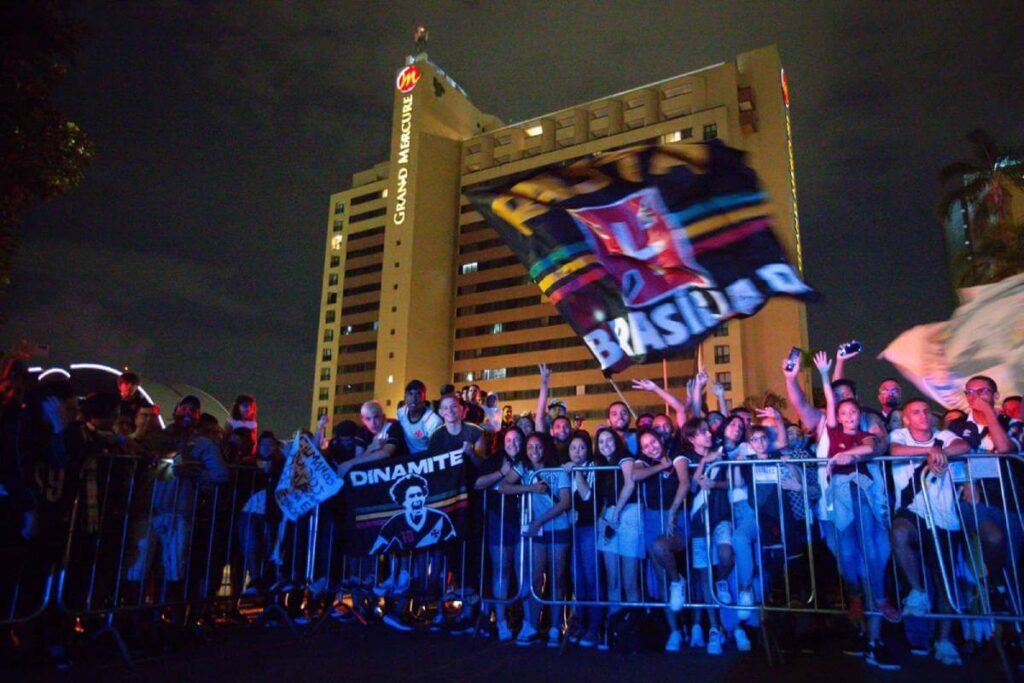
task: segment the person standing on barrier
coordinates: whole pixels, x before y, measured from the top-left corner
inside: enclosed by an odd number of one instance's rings
[[[1006,573],[1008,551],[1020,561],[1020,541],[1023,535],[1016,500],[1011,499],[1015,489],[1017,497],[1024,495],[1018,478],[1007,480],[998,461],[986,459],[973,459],[966,463],[966,473],[972,479],[963,485],[960,509],[968,532],[979,537],[988,577],[982,584],[987,586],[992,609],[1001,612],[1013,612]],[[969,409],[965,417],[951,422],[947,429],[967,442],[973,453],[1011,454],[1020,452],[1020,444],[1012,439],[1009,433],[1011,428],[1010,419],[996,412],[995,405],[999,397],[998,388],[994,380],[986,376],[975,376],[966,381],[964,393]],[[994,464],[994,468],[984,466]]]
[[[714,604],[715,598],[711,586],[712,580],[725,581],[734,567],[734,553],[732,545],[732,526],[730,521],[729,474],[727,467],[713,465],[725,459],[720,448],[713,448],[714,438],[704,418],[691,418],[683,427],[684,452],[693,454],[686,457],[699,462],[692,480],[697,486],[690,512],[692,548],[692,565],[697,574],[696,596],[699,602]],[[717,608],[706,608],[710,630],[706,644],[699,617],[695,617],[690,639],[691,648],[706,647],[709,655],[722,655],[725,636],[721,628]]]
[[[485,491],[486,505],[485,533],[491,572],[491,578],[498,637],[501,642],[511,641],[514,636],[506,619],[506,604],[515,564],[521,551],[520,540],[520,516],[519,495],[503,495],[501,484],[515,465],[521,464],[525,456],[525,436],[518,427],[509,426],[500,434],[495,454],[489,460],[497,467],[492,472],[484,473],[477,477],[474,485],[476,489]]]
[[[960,536],[961,529],[954,485],[948,466],[948,457],[969,452],[968,443],[947,430],[932,429],[930,407],[923,398],[913,398],[904,404],[902,417],[905,427],[893,431],[890,436],[890,454],[894,456],[926,456],[925,460],[893,463],[892,474],[896,503],[891,533],[893,554],[911,590],[903,601],[903,615],[908,616],[922,616],[931,612],[931,600],[915,550],[919,549],[932,580],[932,586],[941,612],[951,612],[946,590],[955,590],[954,562],[961,549]],[[949,618],[938,621],[934,653],[936,659],[945,665],[962,665],[961,658],[950,637],[953,623]]]
[[[526,604],[526,618],[517,639],[517,645],[528,646],[541,640],[539,629],[541,614],[541,604],[535,596],[543,595],[546,577],[551,590],[551,600],[556,603],[562,601],[568,563],[569,545],[569,525],[568,512],[571,506],[570,480],[565,471],[558,467],[554,447],[548,435],[536,432],[526,438],[526,463],[515,466],[508,474],[502,484],[502,494],[529,494],[523,503],[529,505],[532,513],[530,524],[522,531],[529,553],[529,577],[532,593]],[[560,639],[561,606],[556,605],[551,608],[548,643],[558,647]]]
[[[837,401],[830,380],[831,361],[825,352],[818,352],[813,360],[821,376],[826,400],[826,425],[829,442],[827,473],[830,481],[825,494],[832,508],[841,576],[852,596],[851,617],[859,622],[864,612],[859,596],[863,593],[878,613],[867,618],[867,643],[862,653],[868,664],[886,670],[897,670],[900,666],[892,651],[881,638],[881,619],[899,622],[901,615],[888,601],[885,594],[885,570],[890,554],[888,534],[888,515],[883,481],[873,479],[865,465],[869,459],[884,452],[885,445],[875,435],[861,430],[861,409],[855,398]]]
[[[644,555],[641,512],[638,491],[632,477],[635,458],[627,449],[619,434],[611,426],[601,426],[596,433],[597,451],[601,464],[614,465],[620,469],[600,487],[606,503],[599,528],[598,550],[603,554],[609,603],[637,603],[641,601],[640,582],[640,561]],[[616,605],[608,610],[610,616],[619,609]]]
[[[677,614],[685,604],[686,592],[685,580],[676,561],[677,555],[685,553],[687,532],[684,517],[679,514],[690,485],[689,460],[681,453],[671,456],[659,433],[651,429],[641,429],[638,439],[642,455],[635,464],[632,473],[633,481],[641,487],[644,510],[644,535],[647,554],[655,564],[660,596],[666,599],[665,617],[671,633],[664,648],[668,652],[679,652],[684,641]]]
[[[596,550],[597,536],[596,520],[598,513],[599,496],[597,490],[597,473],[592,469],[594,465],[592,441],[588,432],[579,429],[571,437],[568,450],[569,462],[562,466],[570,476],[572,495],[572,565],[573,593],[576,601],[595,602],[599,600],[598,585],[599,564]],[[575,621],[578,629],[569,635],[570,641],[579,643],[583,647],[595,647],[598,642],[603,610],[598,605],[575,608]]]

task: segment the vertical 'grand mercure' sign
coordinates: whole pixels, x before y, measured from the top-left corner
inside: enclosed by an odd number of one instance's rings
[[[414,65],[410,65],[400,71],[396,80],[396,88],[403,93],[400,126],[400,133],[397,163],[395,194],[395,207],[393,215],[393,221],[395,225],[402,225],[406,217],[406,208],[408,200],[408,167],[411,145],[411,133],[413,102],[413,96],[411,92],[421,78],[421,71]]]

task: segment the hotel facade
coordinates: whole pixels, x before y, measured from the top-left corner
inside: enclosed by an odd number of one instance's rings
[[[424,380],[433,399],[442,384],[478,384],[518,413],[536,408],[540,362],[554,370],[548,399],[560,398],[593,427],[616,396],[615,387],[599,372],[598,362],[462,193],[474,185],[635,145],[720,139],[747,152],[773,202],[776,234],[792,262],[803,270],[789,119],[788,90],[777,49],[771,46],[738,55],[735,59],[509,125],[477,109],[457,83],[422,54],[410,58],[395,79],[390,159],[353,175],[350,188],[330,196],[310,424],[324,415],[358,420],[359,405],[375,397],[392,417],[409,379]],[[792,346],[808,349],[806,310],[799,301],[775,298],[756,316],[723,324],[702,346],[708,375],[725,386],[730,405],[770,392],[786,395],[779,365]],[[654,395],[630,390],[631,378],[651,378],[681,396],[687,378],[696,373],[696,353],[632,368],[613,379],[636,413],[664,411]]]

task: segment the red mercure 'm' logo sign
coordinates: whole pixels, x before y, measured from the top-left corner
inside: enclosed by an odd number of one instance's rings
[[[396,78],[396,88],[403,93],[409,93],[416,85],[421,77],[421,73],[418,67],[410,65],[401,70]]]

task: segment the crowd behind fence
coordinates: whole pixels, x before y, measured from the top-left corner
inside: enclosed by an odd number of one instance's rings
[[[339,424],[323,452],[342,479],[352,466],[407,453],[433,453],[435,436],[457,443],[466,457],[467,512],[458,540],[409,551],[370,555],[354,552],[345,494],[333,495],[292,522],[281,511],[275,494],[287,465],[273,434],[256,435],[255,401],[239,396],[227,429],[200,412],[198,398],[185,397],[165,430],[154,426],[155,407],[132,402],[111,434],[99,428],[98,410],[86,399],[75,422],[63,416],[58,394],[43,400],[38,426],[26,410],[4,413],[14,430],[14,454],[37,447],[29,477],[38,504],[13,517],[20,489],[0,489],[5,534],[0,565],[0,623],[11,634],[38,633],[44,641],[59,642],[71,631],[110,637],[128,662],[132,643],[152,628],[202,630],[224,622],[282,621],[294,630],[308,623],[314,632],[334,620],[384,624],[401,631],[424,629],[533,645],[625,650],[656,649],[750,650],[758,640],[772,663],[820,627],[844,639],[843,650],[884,669],[898,668],[898,657],[881,649],[899,627],[912,647],[948,664],[960,664],[960,653],[991,640],[1006,665],[1005,643],[1020,652],[1024,525],[1020,499],[1024,462],[1018,454],[1021,422],[994,416],[995,383],[972,377],[965,390],[973,407],[940,432],[920,398],[904,403],[903,430],[870,422],[852,397],[833,397],[827,356],[814,359],[828,388],[825,413],[809,407],[793,380],[800,367],[786,369],[790,398],[819,441],[818,451],[773,409],[758,411],[761,425],[735,411],[727,416],[684,405],[648,381],[636,382],[670,401],[677,418],[657,414],[632,431],[626,404],[614,402],[593,437],[562,414],[543,415],[547,370],[535,418],[503,421],[495,400],[484,410],[445,391],[435,413],[425,404],[423,383],[411,382],[405,397],[420,413],[413,421],[408,407],[391,423],[375,400],[364,405],[362,433],[353,422]],[[481,429],[466,420],[474,406],[494,428]],[[22,438],[22,424],[44,436],[39,445]]]

